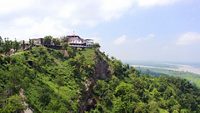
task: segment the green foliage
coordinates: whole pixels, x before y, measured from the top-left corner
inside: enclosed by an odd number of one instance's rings
[[[6,103],[7,104],[3,105],[3,108],[0,108],[0,113],[11,113],[18,112],[26,108],[24,107],[26,106],[24,106],[22,98],[18,95],[12,95],[14,96],[9,96],[11,97],[7,98]]]
[[[3,41],[2,37],[0,37],[0,53],[4,53],[6,55],[10,55],[10,53],[9,53],[11,49],[15,50],[12,52],[15,52],[19,50],[20,46],[19,41],[18,43],[15,38],[15,41],[9,40],[9,38],[4,38],[4,39]]]
[[[83,111],[98,113],[106,112],[107,113],[128,113],[132,112],[137,113],[148,113],[146,112],[155,113],[196,113],[200,112],[200,90],[190,82],[184,79],[173,77],[164,76],[156,77],[142,75],[136,69],[113,58],[109,59],[106,55],[94,48],[79,50],[66,46],[68,53],[72,56],[66,58],[57,50],[50,49],[42,46],[40,47],[34,47],[28,51],[19,52],[10,56],[0,56],[0,112],[5,113],[16,112],[20,112],[25,108],[23,103],[26,102],[35,112],[48,113],[55,112],[59,113],[68,112],[81,112],[81,107],[85,105],[88,108]],[[97,63],[103,60],[109,64],[109,69],[111,72],[108,78],[99,80],[98,79],[95,74]],[[25,100],[19,94],[19,89],[24,89]],[[88,91],[86,91],[86,80],[91,82]],[[92,98],[95,102],[90,105],[87,100]]]
[[[189,81],[183,79],[172,77],[164,76],[156,77],[146,76],[144,75],[142,76],[134,69],[124,65],[114,58],[111,58],[112,65],[113,69],[113,76],[111,80],[107,81],[99,80],[94,88],[95,96],[100,97],[97,102],[98,108],[101,106],[101,110],[95,109],[95,111],[104,112],[126,112],[145,113],[149,112],[152,113],[167,112],[165,113],[171,112],[175,113],[180,112],[195,112],[200,111],[198,107],[200,104],[199,98],[200,96],[200,90],[196,87],[192,85]]]
[[[53,37],[51,36],[45,36],[44,39],[44,44],[49,45],[51,44]]]
[[[95,48],[100,48],[100,47],[99,43],[96,43],[92,46]]]
[[[69,57],[74,57],[76,53],[75,54],[75,49],[69,46],[67,45],[69,44],[65,44],[64,46],[66,49],[69,55]]]
[[[53,41],[54,45],[60,45],[61,43],[59,39],[55,38],[53,38],[52,43]]]
[[[13,43],[12,47],[16,52],[19,48],[20,50],[20,46],[19,42],[16,41],[16,38],[15,41]]]

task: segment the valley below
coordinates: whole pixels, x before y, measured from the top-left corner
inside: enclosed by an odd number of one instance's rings
[[[190,81],[199,87],[200,87],[200,67],[196,65],[186,64],[179,64],[163,63],[150,64],[148,63],[138,63],[134,65],[132,65],[132,66],[139,70],[142,73],[156,76],[165,75],[174,76],[186,79]]]

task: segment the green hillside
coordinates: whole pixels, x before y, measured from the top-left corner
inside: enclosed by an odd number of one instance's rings
[[[35,113],[66,113],[70,112],[73,113],[77,112],[106,113],[127,113],[131,112],[138,113],[145,113],[149,112],[154,113],[198,113],[200,112],[200,91],[197,87],[192,85],[188,80],[172,77],[163,76],[159,77],[153,77],[145,75],[141,76],[141,74],[133,68],[128,65],[124,64],[114,58],[109,58],[103,53],[96,48],[78,49],[68,48],[69,57],[67,57],[60,52],[62,51],[47,48],[42,46],[34,47],[30,50],[18,52],[10,56],[0,56],[0,113],[18,113],[24,110],[28,107]]]
[[[195,85],[200,88],[200,75],[198,74],[193,73],[189,72],[177,71],[170,70],[158,68],[153,68],[139,67],[141,68],[136,68],[143,73],[157,76],[165,74],[168,75],[178,77],[183,78],[188,80]]]

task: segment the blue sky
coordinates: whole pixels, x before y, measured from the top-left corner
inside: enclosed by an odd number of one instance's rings
[[[139,61],[166,62],[196,62],[200,63],[200,1],[198,0],[83,0],[16,0],[5,0],[7,1],[0,0],[0,35],[3,37],[9,37],[13,40],[15,38],[19,40],[32,38],[43,37],[46,35],[52,35],[56,37],[71,34],[74,32],[84,38],[92,38],[101,44],[101,50],[106,52],[109,56],[113,56],[125,62]]]

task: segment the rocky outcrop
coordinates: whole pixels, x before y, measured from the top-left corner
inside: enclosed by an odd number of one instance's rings
[[[21,88],[19,92],[20,97],[23,99],[23,105],[27,108],[21,113],[33,113],[33,111],[28,105],[25,100],[26,100],[26,98],[24,94],[24,89]]]
[[[92,93],[93,93],[93,88],[96,84],[96,81],[99,79],[106,79],[110,77],[111,76],[109,68],[109,65],[107,61],[102,58],[100,51],[97,51],[96,54],[95,62],[96,62],[94,69],[94,73],[92,77],[91,75],[90,78],[88,78],[85,82],[85,87],[83,92],[82,93],[82,97],[80,101],[80,106],[79,111],[80,113],[84,113],[85,111],[89,111],[94,108],[96,107],[96,100]]]
[[[80,104],[79,111],[81,113],[85,113],[83,112],[88,111],[93,108],[94,108],[96,104],[96,100],[94,99],[93,98],[92,92],[93,88],[93,87],[95,84],[96,83],[93,78],[90,78],[86,80],[85,83],[85,87],[82,93],[82,96],[80,100]]]
[[[68,50],[59,50],[61,53],[61,55],[62,53],[64,57],[69,57],[69,55],[67,51]]]
[[[96,51],[96,61],[95,70],[94,77],[97,79],[105,79],[109,78],[111,74],[110,75],[109,65],[107,61],[99,54],[102,54],[98,51],[97,53]]]

